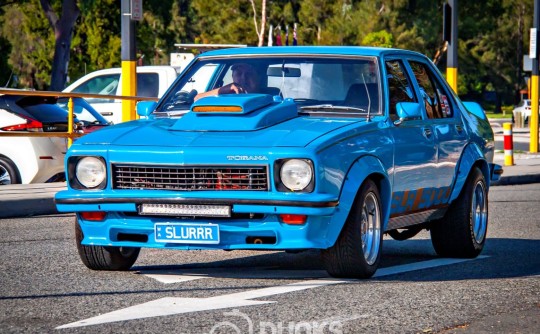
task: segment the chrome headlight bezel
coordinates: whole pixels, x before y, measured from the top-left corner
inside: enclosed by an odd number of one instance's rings
[[[315,182],[313,162],[309,159],[299,158],[293,158],[289,159],[284,159],[276,160],[274,167],[274,175],[276,182],[276,190],[284,192],[312,192],[314,189]]]
[[[87,190],[105,189],[107,182],[107,166],[104,158],[97,156],[75,156],[68,159],[68,180],[72,188],[82,190],[89,189]]]

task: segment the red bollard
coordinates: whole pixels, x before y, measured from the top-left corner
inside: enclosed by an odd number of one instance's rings
[[[504,160],[505,166],[510,166],[514,165],[513,152],[513,140],[512,127],[512,123],[503,123],[504,145]]]

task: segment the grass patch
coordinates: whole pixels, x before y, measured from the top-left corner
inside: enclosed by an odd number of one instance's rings
[[[486,112],[486,114],[488,118],[497,119],[510,119],[512,118],[512,114],[511,112],[506,114],[500,113],[492,113]]]
[[[513,153],[516,154],[522,154],[529,153],[528,151],[520,150],[514,150]],[[504,153],[504,150],[495,150],[495,153]]]
[[[506,118],[511,119],[512,117],[514,106],[510,105],[503,105],[500,110],[503,111],[499,113],[495,113],[495,105],[491,104],[484,104],[486,105],[482,105],[488,118],[498,119],[502,119]]]

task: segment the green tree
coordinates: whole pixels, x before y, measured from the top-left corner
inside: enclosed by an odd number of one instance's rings
[[[362,40],[362,44],[366,45],[382,47],[390,48],[393,47],[394,41],[393,42],[393,37],[391,34],[384,30],[376,32],[370,33]]]
[[[75,28],[72,43],[72,51],[73,60],[69,65],[69,77],[75,79],[89,72],[110,67],[119,66],[121,61],[120,59],[121,41],[120,33],[121,29],[120,24],[120,6],[117,0],[98,0],[87,3],[79,18],[79,22]]]
[[[489,0],[481,3],[473,2],[466,2],[459,9],[460,20],[459,25],[459,72],[460,86],[465,89],[459,93],[477,99],[484,99],[486,92],[494,92],[496,97],[495,103],[497,110],[502,103],[513,103],[517,92],[524,83],[520,73],[522,65],[523,49],[528,47],[528,28],[532,26],[532,19],[533,5],[532,1],[506,0],[501,1]]]
[[[253,26],[252,15],[252,8],[249,1],[236,0],[232,0],[225,3],[220,0],[193,0],[192,5],[198,18],[195,27],[200,33],[195,42],[200,43],[228,43],[257,45],[258,41],[258,36]]]
[[[300,30],[301,35],[306,44],[318,45],[322,45],[322,32],[325,27],[327,22],[332,16],[332,7],[336,1],[332,0],[328,1],[324,0],[305,0],[301,2],[298,17],[301,25]]]
[[[26,87],[44,89],[49,87],[50,75],[52,68],[52,61],[54,53],[54,37],[50,32],[49,24],[40,6],[39,2],[37,0],[19,3],[12,3],[3,7],[4,11],[1,21],[1,34],[3,38],[9,42],[11,48],[8,58],[8,63],[12,70],[10,74],[15,75],[18,79],[17,87]]]

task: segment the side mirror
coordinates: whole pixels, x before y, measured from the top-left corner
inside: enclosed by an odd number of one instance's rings
[[[142,101],[137,103],[136,108],[137,114],[141,117],[146,117],[150,115],[155,109],[157,105],[157,103],[153,101]]]
[[[394,122],[395,125],[400,125],[403,121],[416,120],[422,119],[422,115],[421,111],[420,104],[415,102],[400,102],[396,104],[396,109],[399,119]]]

